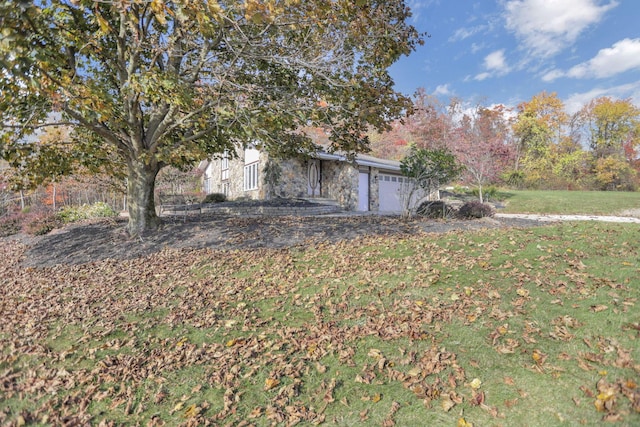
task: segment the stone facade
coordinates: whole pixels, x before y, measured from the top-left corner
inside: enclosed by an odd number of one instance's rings
[[[266,163],[266,154],[260,153],[257,163],[257,188],[249,189],[245,190],[245,183],[246,149],[238,158],[225,160],[221,158],[213,159],[210,161],[205,171],[203,186],[203,190],[208,194],[215,193],[221,193],[226,195],[228,199],[249,199],[256,200],[265,198],[266,190],[262,177],[264,173],[264,167]]]
[[[378,184],[380,170],[377,168],[369,168],[369,179],[371,183],[369,187],[369,204],[370,210],[375,211],[379,211],[379,186],[375,184]]]
[[[358,205],[358,168],[346,162],[328,161],[321,161],[321,188],[322,192],[321,196],[327,198],[335,200],[347,210],[355,210]]]
[[[335,200],[346,210],[357,210],[359,206],[360,188],[360,172],[368,172],[368,201],[367,210],[378,211],[380,206],[380,197],[378,181],[381,169],[373,166],[360,165],[335,155],[325,155],[317,159],[293,158],[285,160],[269,159],[268,153],[249,153],[245,150],[237,159],[229,159],[227,163],[222,159],[213,159],[206,168],[203,185],[206,193],[224,193],[229,200],[246,199],[266,199],[273,196],[287,198],[319,198]],[[264,182],[265,167],[270,162],[277,162],[280,168],[280,180],[274,188]],[[257,189],[245,189],[246,171],[247,164],[257,164]],[[309,183],[310,170],[309,166],[312,161],[316,164],[319,178],[317,187],[313,192]],[[384,169],[383,173],[397,173],[397,170]],[[224,164],[229,164],[227,168],[223,169]]]
[[[280,197],[291,198],[303,198],[308,197],[308,183],[307,172],[308,162],[298,159],[280,160],[278,163],[281,169],[280,180],[276,187],[275,195]]]

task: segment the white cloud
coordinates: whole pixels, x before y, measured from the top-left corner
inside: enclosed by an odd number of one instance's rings
[[[591,77],[604,78],[635,69],[640,69],[640,38],[632,39],[626,38],[617,42],[610,48],[606,48],[599,51],[597,55],[590,60],[572,67],[566,74],[570,77],[577,78],[586,78]]]
[[[450,42],[460,41],[473,36],[478,33],[486,30],[490,27],[487,25],[480,25],[473,27],[464,27],[457,29],[453,35],[449,39]]]
[[[487,70],[493,70],[497,71],[501,73],[508,71],[508,67],[506,63],[506,59],[504,55],[504,49],[495,51],[486,56],[484,60],[484,65]]]
[[[478,44],[476,43],[472,43],[471,48],[471,52],[474,54],[481,50],[485,47],[485,45],[484,43]]]
[[[491,73],[485,72],[479,74],[474,77],[474,80],[481,81],[482,81],[490,77],[491,77]]]
[[[580,78],[605,78],[636,69],[640,70],[640,38],[632,39],[626,38],[617,42],[610,48],[601,49],[596,56],[589,60],[574,66],[566,72],[558,69],[553,69],[542,76],[542,80],[546,82],[551,82],[561,77]]]
[[[555,55],[574,43],[582,31],[588,27],[600,21],[605,13],[619,4],[616,0],[611,0],[604,4],[601,0],[510,0],[504,3],[506,25],[507,29],[512,30],[522,42],[524,47],[536,56],[547,57]]]
[[[428,8],[434,0],[413,0],[408,2],[408,6],[410,9],[412,14],[411,21],[414,24],[421,20],[422,16],[421,15],[421,11]]]
[[[608,96],[615,99],[630,99],[634,104],[640,108],[640,80],[632,83],[606,88],[595,88],[587,92],[581,93],[575,93],[569,96],[564,102],[566,111],[570,114],[574,114],[593,99],[604,96]]]
[[[433,93],[433,95],[438,96],[448,96],[452,94],[452,93],[449,87],[449,84],[446,84],[442,85],[438,85]]]
[[[493,52],[487,55],[484,59],[484,65],[485,71],[475,76],[473,80],[481,81],[486,79],[495,75],[501,76],[506,74],[511,70],[507,63],[504,53],[504,48]]]
[[[550,82],[555,80],[558,78],[565,76],[565,72],[561,70],[557,69],[553,69],[542,76],[542,80],[546,82]]]

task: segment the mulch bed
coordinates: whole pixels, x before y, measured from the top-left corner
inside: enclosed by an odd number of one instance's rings
[[[474,230],[486,228],[525,227],[549,225],[538,221],[520,219],[488,218],[473,220],[434,220],[418,218],[408,219],[370,215],[362,216],[270,217],[236,217],[205,214],[201,215],[164,217],[163,224],[160,229],[141,238],[133,239],[125,233],[126,219],[92,221],[70,225],[43,236],[16,235],[0,239],[0,244],[4,241],[18,240],[29,247],[23,262],[24,266],[45,267],[60,264],[82,264],[107,259],[126,259],[140,257],[168,248],[229,250],[267,248],[283,248],[354,239],[369,236],[392,236],[399,237],[423,232],[430,233],[443,233],[458,230]]]

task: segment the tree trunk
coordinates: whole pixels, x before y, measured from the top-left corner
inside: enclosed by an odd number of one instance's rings
[[[147,165],[141,162],[131,161],[128,167],[127,206],[129,217],[129,222],[127,228],[128,233],[132,236],[141,236],[147,231],[156,229],[160,225],[160,220],[156,213],[154,195],[156,177],[160,168],[156,165]]]

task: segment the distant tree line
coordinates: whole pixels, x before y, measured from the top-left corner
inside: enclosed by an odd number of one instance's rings
[[[420,89],[415,98],[414,113],[403,122],[397,122],[389,133],[370,135],[372,149],[375,155],[400,159],[409,154],[412,147],[430,150],[445,149],[454,154],[459,164],[464,168],[461,177],[463,183],[477,187],[481,192],[484,185],[497,184],[524,189],[607,190],[633,191],[639,188],[640,164],[638,149],[640,142],[640,109],[629,100],[620,100],[604,97],[594,99],[573,115],[567,114],[565,106],[555,93],[540,93],[511,110],[502,105],[492,106],[475,105],[470,107],[460,99],[451,99],[447,105]]]

